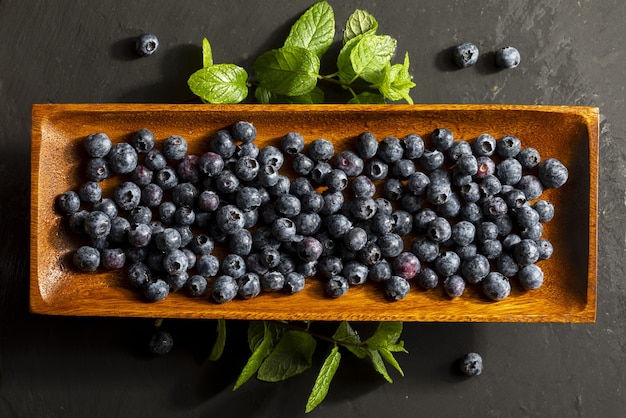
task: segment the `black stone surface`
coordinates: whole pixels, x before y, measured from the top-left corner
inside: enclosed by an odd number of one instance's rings
[[[29,249],[30,109],[33,103],[104,103],[108,102],[179,103],[194,100],[186,85],[187,77],[201,65],[200,46],[203,36],[211,39],[215,62],[232,62],[250,69],[254,58],[263,51],[280,46],[292,23],[312,1],[134,1],[104,0],[92,2],[0,0],[0,417],[174,416],[181,417],[301,417],[316,373],[314,368],[282,385],[252,381],[233,393],[232,386],[246,360],[245,323],[230,323],[226,354],[218,363],[206,360],[215,334],[214,321],[165,320],[163,326],[174,334],[176,348],[167,356],[152,359],[143,353],[154,322],[142,319],[47,317],[28,313]],[[424,2],[407,1],[331,2],[339,29],[355,8],[367,9],[378,19],[380,32],[397,37],[399,54],[409,51],[416,88],[411,92],[415,103],[495,103],[599,106],[601,112],[598,301],[596,324],[535,324],[425,323],[405,324],[403,336],[410,354],[397,356],[406,376],[392,372],[394,383],[389,385],[366,364],[346,355],[325,402],[309,415],[329,417],[526,417],[616,417],[626,410],[625,201],[625,106],[626,54],[626,3],[619,0],[461,1],[447,0]],[[449,60],[450,47],[465,41],[476,43],[483,53],[475,67],[458,71]],[[455,372],[454,361],[468,351],[477,351],[484,357],[484,374],[467,380]],[[510,44],[520,50],[523,62],[514,70],[498,71],[493,64],[493,51]],[[144,31],[158,35],[160,48],[152,57],[135,58],[133,40]]]

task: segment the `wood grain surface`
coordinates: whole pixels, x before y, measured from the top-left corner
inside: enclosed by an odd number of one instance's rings
[[[250,105],[182,105],[53,104],[32,106],[31,199],[31,260],[30,307],[32,312],[55,315],[185,318],[316,320],[465,322],[595,322],[597,285],[598,109],[590,107],[499,105],[316,105],[312,106]],[[352,148],[356,135],[369,130],[380,139],[387,135],[402,136],[415,132],[426,138],[436,127],[450,128],[457,139],[471,140],[483,132],[497,137],[510,133],[520,138],[523,146],[538,148],[543,158],[557,157],[569,168],[570,178],[564,187],[546,190],[542,196],[555,204],[556,217],[544,226],[544,234],[554,245],[554,256],[539,263],[545,274],[544,286],[534,291],[523,291],[513,278],[511,296],[500,302],[491,302],[481,295],[481,290],[470,285],[461,298],[450,300],[440,288],[423,292],[414,283],[408,296],[403,301],[389,302],[378,284],[370,283],[352,287],[344,297],[331,299],[324,295],[322,278],[308,278],[305,290],[298,294],[264,293],[251,300],[238,299],[225,304],[216,304],[207,297],[191,298],[182,293],[172,295],[158,303],[146,303],[141,294],[124,283],[122,271],[78,272],[71,264],[71,252],[80,244],[55,208],[54,200],[58,194],[77,187],[83,181],[84,155],[82,140],[92,132],[106,132],[115,143],[129,139],[131,133],[144,127],[152,130],[159,141],[174,134],[183,136],[189,143],[189,152],[198,154],[207,150],[210,135],[240,120],[248,120],[257,127],[257,145],[278,144],[280,137],[291,131],[299,131],[308,142],[321,136],[332,141],[336,151]],[[106,180],[102,188],[108,193],[118,179]]]

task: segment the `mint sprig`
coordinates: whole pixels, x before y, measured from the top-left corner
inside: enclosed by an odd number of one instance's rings
[[[409,72],[409,61],[407,52],[403,64],[392,64],[398,43],[392,36],[377,33],[379,25],[376,19],[366,11],[357,9],[349,16],[343,31],[342,46],[336,58],[337,71],[328,75],[320,75],[320,62],[330,48],[335,39],[335,18],[333,9],[327,1],[321,1],[314,4],[299,17],[292,26],[283,46],[264,52],[253,63],[253,77],[249,77],[245,69],[234,64],[214,64],[209,40],[204,39],[202,45],[202,68],[191,75],[188,81],[189,89],[204,102],[217,104],[238,103],[252,96],[259,103],[268,104],[272,103],[311,104],[323,102],[324,90],[319,83],[339,84],[351,95],[345,100],[349,103],[383,103],[403,100],[411,104],[410,91],[415,85]]]

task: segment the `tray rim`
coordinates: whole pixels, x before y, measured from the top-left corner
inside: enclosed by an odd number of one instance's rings
[[[524,111],[552,113],[573,114],[582,117],[586,124],[589,140],[589,199],[588,222],[589,233],[588,264],[586,292],[587,297],[584,309],[570,314],[565,313],[556,318],[552,314],[508,315],[494,321],[487,318],[491,315],[471,314],[460,314],[451,319],[446,315],[428,314],[429,319],[401,319],[406,321],[429,322],[556,322],[589,323],[595,322],[597,305],[597,232],[598,213],[597,209],[598,185],[599,108],[590,106],[544,105],[492,104],[426,104],[406,105],[402,104],[380,105],[351,105],[329,104],[307,105],[272,105],[250,104],[222,105],[196,104],[141,104],[135,103],[71,104],[32,104],[31,161],[31,202],[30,295],[29,308],[32,313],[54,315],[85,316],[162,317],[157,313],[153,313],[149,311],[138,314],[121,313],[109,308],[96,315],[79,309],[72,311],[60,312],[43,298],[39,290],[38,263],[38,244],[37,235],[39,202],[37,193],[39,182],[39,148],[42,138],[42,126],[45,120],[56,114],[71,112],[103,113],[108,112],[209,112],[259,110],[271,112],[413,112],[430,111]],[[210,318],[187,313],[176,318]],[[391,315],[380,320],[397,320]],[[330,319],[320,318],[315,320],[342,320],[343,318]],[[349,320],[373,320],[355,318],[351,316]]]

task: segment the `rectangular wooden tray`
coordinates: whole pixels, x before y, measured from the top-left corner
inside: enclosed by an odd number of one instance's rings
[[[464,322],[594,322],[596,313],[598,137],[598,108],[584,107],[501,105],[268,105],[225,105],[43,104],[32,107],[31,250],[30,308],[33,313],[59,315],[176,318],[214,318],[243,319]],[[524,292],[513,278],[511,296],[502,302],[489,302],[477,288],[470,285],[462,297],[454,300],[447,298],[440,287],[426,292],[414,285],[406,299],[396,302],[387,301],[380,286],[372,283],[352,287],[342,298],[332,299],[325,296],[321,279],[309,278],[305,290],[298,294],[267,293],[250,300],[237,299],[225,304],[216,304],[207,297],[193,298],[177,293],[158,303],[146,303],[140,293],[124,284],[123,273],[104,271],[89,273],[74,271],[69,255],[77,246],[77,241],[55,209],[55,197],[64,191],[77,188],[82,181],[82,139],[92,132],[106,132],[115,143],[127,140],[132,132],[145,127],[151,129],[159,141],[175,133],[189,141],[191,154],[204,152],[213,133],[240,120],[252,121],[258,131],[258,145],[277,144],[280,137],[291,131],[298,131],[309,141],[322,136],[334,142],[336,151],[352,147],[356,136],[363,131],[371,131],[380,139],[387,135],[403,136],[415,132],[426,138],[437,126],[452,129],[456,139],[470,140],[484,132],[498,137],[507,134],[518,135],[524,147],[536,147],[544,158],[557,157],[569,168],[570,178],[565,187],[547,190],[542,197],[555,203],[556,217],[545,225],[544,234],[554,245],[554,257],[540,263],[546,275],[544,285],[536,291]]]

